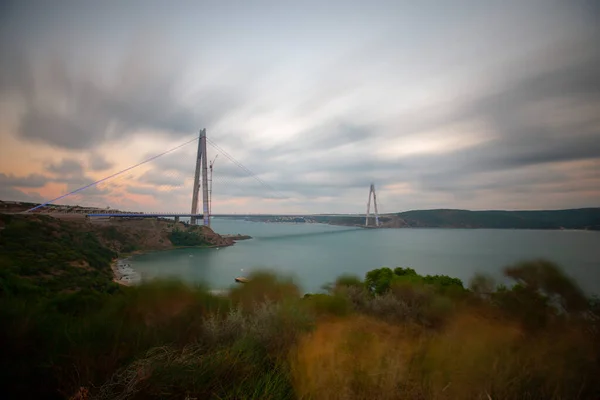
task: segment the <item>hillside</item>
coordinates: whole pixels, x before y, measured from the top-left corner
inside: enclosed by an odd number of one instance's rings
[[[416,210],[390,214],[383,214],[378,217],[382,228],[477,228],[500,229],[571,229],[600,230],[600,208],[585,208],[579,209],[532,211],[475,211],[451,209]],[[280,223],[320,223],[343,226],[365,226],[365,216],[357,215],[307,215],[301,216],[265,215],[263,216],[242,216],[229,218],[259,222]],[[373,215],[370,220],[370,224],[375,224]]]
[[[583,209],[554,210],[542,211],[476,211],[445,209],[425,210],[419,210],[404,212],[396,214],[399,219],[399,227],[427,227],[450,228],[481,228],[504,229],[577,229],[600,230],[600,208],[587,208]]]
[[[597,399],[600,392],[599,308],[597,299],[588,298],[556,264],[541,259],[508,266],[503,273],[516,284],[507,288],[482,275],[474,277],[467,289],[461,280],[447,275],[419,275],[413,268],[377,268],[360,277],[344,275],[324,287],[323,292],[301,296],[302,290],[288,277],[254,270],[247,283],[233,287],[228,293],[217,296],[200,285],[188,285],[174,281],[152,281],[129,287],[113,284],[108,262],[128,246],[149,249],[177,244],[226,240],[203,227],[180,227],[172,222],[147,220],[112,223],[61,220],[45,216],[0,216],[0,336],[5,345],[0,356],[0,384],[5,398],[46,399],[360,399]]]
[[[181,246],[225,246],[233,244],[233,239],[220,236],[207,227],[199,226],[189,226],[171,221],[150,220],[91,222],[84,219],[64,220],[42,215],[14,215],[0,214],[0,278],[4,279],[0,291],[26,291],[59,292],[65,294],[75,294],[85,287],[87,292],[109,291],[113,277],[110,267],[111,260],[123,254],[138,251],[166,250]]]

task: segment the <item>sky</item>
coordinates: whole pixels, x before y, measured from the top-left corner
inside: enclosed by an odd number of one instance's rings
[[[364,213],[371,183],[375,184],[381,213],[433,208],[490,209],[558,209],[600,206],[600,3],[594,0],[286,1],[75,1],[0,1],[0,200],[47,201],[136,164],[195,138],[204,127],[209,139],[208,158],[214,160],[212,213]],[[185,212],[189,211],[197,145],[193,142],[155,160],[58,202],[156,212]]]

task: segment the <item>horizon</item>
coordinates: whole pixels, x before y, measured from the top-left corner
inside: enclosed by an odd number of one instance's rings
[[[478,209],[445,208],[411,209],[400,211],[396,211],[381,213],[378,214],[379,216],[394,215],[410,212],[419,211],[457,211],[480,212],[539,212],[550,211],[548,212],[562,211],[591,210],[600,209],[600,206],[592,207],[563,208],[559,209]],[[316,213],[284,214],[255,213],[237,212],[231,213],[227,213],[211,214],[211,216],[219,217],[223,215],[240,215],[279,216],[317,216],[321,215],[340,216],[359,216],[363,217],[367,214],[358,212],[354,213]],[[49,206],[64,207],[97,208],[100,210],[106,209],[107,208],[96,207],[77,204],[49,204]],[[35,206],[43,203],[28,202],[20,202]],[[13,202],[19,202],[19,201],[6,200],[0,199],[0,203]],[[119,210],[111,206],[111,210]],[[120,210],[118,211],[132,211],[130,210]],[[152,214],[149,210],[147,213]]]
[[[233,4],[139,1],[122,4],[110,2],[84,4],[79,2],[9,1],[0,5],[0,199],[42,203],[110,175],[182,143],[206,127],[208,138],[257,175],[260,181],[246,175],[221,151],[214,165],[213,214],[365,214],[370,182],[375,182],[380,214],[442,209],[477,211],[530,211],[596,208],[600,205],[600,5],[585,0],[565,1],[456,1],[451,8],[442,2],[342,2],[287,4],[270,1]],[[190,211],[196,147],[193,143],[139,168],[68,198],[68,205],[83,204],[133,211]],[[215,147],[208,147],[210,161],[217,155]]]

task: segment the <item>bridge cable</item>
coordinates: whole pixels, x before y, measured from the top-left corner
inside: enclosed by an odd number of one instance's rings
[[[284,195],[272,186],[264,181],[248,168],[240,162],[218,145],[214,142],[208,138],[206,138],[207,143],[208,143],[232,162],[237,166],[262,185],[282,198],[288,198]]]
[[[63,195],[48,201],[44,203],[27,210],[24,212],[30,212],[54,202],[61,199],[84,190],[92,186],[93,186],[117,176],[156,159],[162,156],[172,152],[193,142],[198,140],[200,138],[196,137],[192,139],[166,151],[142,161],[134,165],[94,182]]]

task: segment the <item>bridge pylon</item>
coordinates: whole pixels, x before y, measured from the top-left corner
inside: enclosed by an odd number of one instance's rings
[[[191,215],[192,213],[191,222],[192,226],[197,224],[197,218],[193,215],[197,215],[199,190],[201,186],[202,188],[203,218],[203,224],[206,226],[210,226],[210,217],[208,177],[206,138],[206,129],[202,129],[199,134],[198,149],[196,161],[192,198]]]
[[[370,212],[371,200],[371,196],[373,199],[374,206],[375,226],[377,227],[380,225],[379,220],[378,210],[377,203],[375,187],[376,186],[372,183],[370,186],[368,201],[367,205],[367,209],[365,225],[367,228],[369,225]]]

